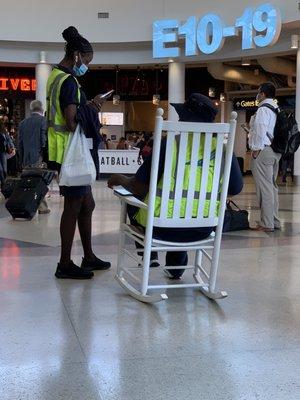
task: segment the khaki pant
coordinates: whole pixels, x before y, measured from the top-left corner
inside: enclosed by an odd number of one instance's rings
[[[278,187],[276,181],[278,175],[279,165],[281,154],[274,152],[270,146],[266,146],[259,154],[256,159],[251,158],[251,168],[256,188],[256,192],[259,206],[261,210],[261,225],[267,228],[273,229],[280,226],[280,222],[278,212],[279,203],[278,202]]]

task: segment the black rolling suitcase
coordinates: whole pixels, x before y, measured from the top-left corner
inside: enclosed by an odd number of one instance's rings
[[[6,203],[6,208],[13,218],[21,218],[31,220],[35,215],[42,200],[48,192],[48,188],[46,184],[41,177],[29,177],[25,178],[22,178],[18,184],[15,188],[11,196]]]
[[[7,199],[12,195],[14,189],[20,181],[20,179],[18,178],[7,178],[1,189],[1,191],[6,200]]]

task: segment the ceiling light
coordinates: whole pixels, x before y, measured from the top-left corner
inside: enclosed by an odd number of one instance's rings
[[[291,49],[298,49],[299,37],[297,34],[293,34],[292,36],[291,34]]]
[[[210,97],[214,98],[215,96],[215,88],[213,87],[209,87],[209,97]]]
[[[242,59],[242,65],[245,66],[250,66],[251,64],[251,60],[249,59]]]
[[[155,105],[159,105],[160,101],[160,95],[158,94],[154,94],[153,96],[152,103]]]
[[[221,93],[220,96],[220,102],[226,102],[226,95],[223,93]]]
[[[46,52],[45,51],[41,51],[40,54],[40,63],[46,63]]]
[[[120,96],[118,95],[114,95],[113,98],[113,105],[119,105],[120,103]]]

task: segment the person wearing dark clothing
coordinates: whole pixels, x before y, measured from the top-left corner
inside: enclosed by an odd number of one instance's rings
[[[119,140],[119,141],[116,148],[118,150],[127,150],[128,148],[128,144],[125,138],[126,137],[121,137]]]
[[[175,108],[179,116],[179,120],[185,122],[213,122],[218,111],[209,98],[200,94],[195,93],[191,95],[185,104],[172,104]],[[121,185],[141,199],[144,199],[149,190],[152,158],[151,154],[144,162],[138,170],[134,177],[130,178],[121,175],[117,175],[112,176],[108,183],[109,187]],[[159,240],[179,242],[190,242],[203,240],[209,236],[215,227],[189,228],[182,228],[172,229],[153,227],[153,237]],[[233,156],[229,183],[228,194],[233,196],[241,192],[243,185],[243,180],[237,159]],[[171,265],[183,266],[187,265],[188,259],[187,252],[168,252],[166,256],[166,266]],[[161,145],[158,174],[158,182],[164,173],[164,166],[166,154],[166,140],[163,139]],[[132,225],[139,226],[135,218],[137,211],[136,207],[128,206],[128,215]],[[173,279],[178,279],[182,276],[184,269],[180,270],[165,270],[169,277]],[[157,253],[151,253],[152,266],[157,263]]]
[[[101,140],[99,145],[99,149],[101,150],[105,150],[107,147],[107,135],[105,134],[100,134],[101,138]]]
[[[42,163],[43,153],[46,142],[47,123],[44,115],[42,102],[38,100],[35,100],[30,103],[31,116],[21,121],[19,128],[19,144],[18,142],[19,159],[21,166],[25,168],[42,168]],[[50,213],[45,197],[41,202],[38,209],[39,214],[46,214]]]
[[[23,166],[38,164],[41,160],[42,153],[46,143],[47,124],[46,119],[43,115],[43,108],[42,104],[39,100],[31,101],[30,108],[31,112],[31,116],[25,119],[20,123],[19,128],[19,135],[18,137],[19,141],[18,145],[19,155],[20,161]]]
[[[19,159],[18,144],[16,141],[16,135],[14,131],[14,129],[12,129],[9,133],[9,135],[14,151],[7,155],[7,173],[9,176],[16,177],[18,174],[20,168],[19,167]]]
[[[48,80],[47,91],[48,102],[47,117],[49,122],[48,127],[48,141],[50,165],[60,171],[69,136],[75,132],[78,122],[82,124],[86,136],[93,139],[93,143],[98,143],[99,135],[98,114],[101,108],[101,100],[100,95],[88,102],[76,78],[83,75],[88,69],[88,64],[93,60],[93,49],[90,43],[78,33],[77,28],[69,27],[61,34],[66,41],[66,53],[64,58],[53,70]],[[91,237],[92,233],[92,215],[95,204],[90,186],[79,186],[71,187],[61,186],[61,193],[64,197],[64,208],[61,220],[60,230],[61,238],[61,256],[56,270],[55,277],[63,279],[91,279],[94,275],[92,271],[97,270],[104,270],[110,268],[110,263],[101,260],[93,253]],[[84,252],[81,268],[71,260],[71,251],[77,222]],[[59,108],[56,106],[59,101]],[[53,116],[53,109],[56,111]]]
[[[12,141],[8,133],[4,123],[1,119],[0,121],[0,187],[2,187],[6,179],[7,173],[7,154],[14,151],[14,146]]]

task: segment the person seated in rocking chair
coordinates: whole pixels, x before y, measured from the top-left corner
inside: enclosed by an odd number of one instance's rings
[[[218,110],[211,100],[202,94],[192,93],[186,102],[181,104],[171,104],[176,110],[179,117],[179,121],[186,122],[204,122],[213,123],[218,111]],[[149,190],[152,156],[149,155],[133,177],[127,177],[123,175],[116,174],[111,177],[108,182],[108,186],[112,188],[117,185],[121,185],[135,195],[138,199],[144,199],[147,195]],[[153,227],[153,237],[158,240],[178,242],[190,242],[203,240],[210,236],[215,227],[187,228],[182,228],[172,229]],[[243,180],[237,159],[233,156],[228,190],[228,194],[232,196],[240,193],[243,187]],[[131,224],[144,230],[146,225],[147,211],[128,205],[127,209]],[[188,256],[186,251],[180,252],[167,252],[165,266],[180,266],[185,267],[188,263]],[[161,145],[158,175],[158,181],[162,182],[164,171],[164,166],[166,154],[166,140],[163,139]],[[167,276],[171,279],[180,279],[185,270],[183,269],[170,270],[164,269]],[[159,266],[157,253],[151,253],[151,262],[150,267]],[[197,178],[201,180],[201,173]],[[137,243],[137,247],[141,247]]]

